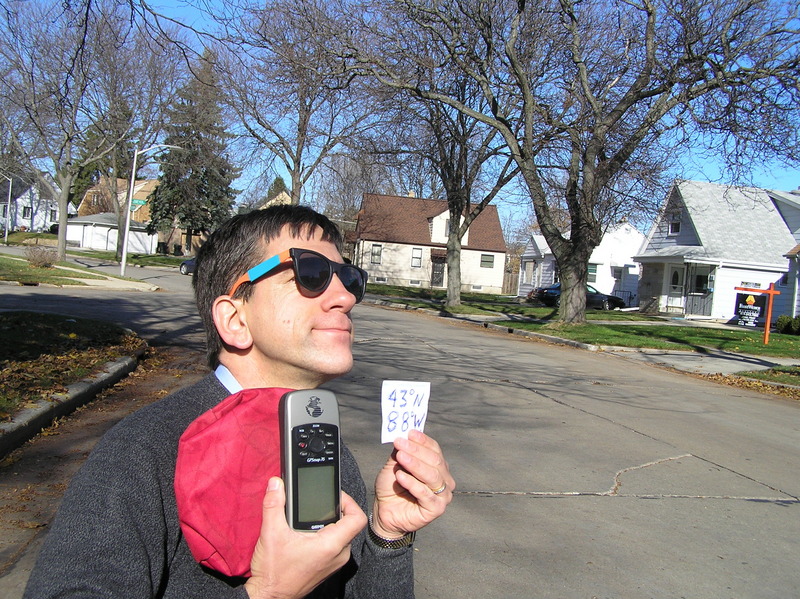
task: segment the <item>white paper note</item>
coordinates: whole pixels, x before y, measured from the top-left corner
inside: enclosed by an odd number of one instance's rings
[[[397,437],[408,438],[408,431],[414,429],[424,433],[424,427],[427,416],[430,393],[430,382],[402,381],[388,381],[383,381],[381,398],[382,410],[382,420],[381,443],[392,443]]]

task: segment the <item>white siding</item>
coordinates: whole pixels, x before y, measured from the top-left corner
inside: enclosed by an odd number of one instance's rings
[[[432,270],[431,247],[392,243],[365,241],[358,242],[354,263],[367,270],[371,282],[402,286],[411,286],[430,287]],[[461,254],[461,282],[463,291],[477,291],[501,294],[505,264],[505,254],[462,249]],[[381,264],[371,264],[372,245],[381,245]],[[492,268],[480,267],[482,253],[494,256],[494,264]],[[412,267],[413,251],[416,247],[422,249],[421,267]],[[445,269],[444,287],[447,285],[447,274]]]
[[[73,242],[79,247],[103,251],[116,251],[118,232],[117,228],[104,225],[98,225],[74,223],[68,223],[66,238],[68,242]],[[130,230],[127,249],[129,253],[154,254],[157,244],[157,235],[149,235],[144,231]]]
[[[448,235],[449,211],[444,211],[437,216],[431,219],[431,243],[446,245],[448,240]],[[461,241],[462,245],[465,246],[469,244],[469,230],[467,230]],[[463,223],[463,216],[460,221]]]
[[[735,287],[749,286],[753,284],[762,289],[767,289],[770,283],[778,283],[783,274],[772,271],[750,270],[723,267],[715,269],[714,294],[711,318],[729,320],[736,316],[736,296],[742,291],[737,291]],[[773,320],[781,313],[773,309]],[[780,288],[781,292],[786,288]]]

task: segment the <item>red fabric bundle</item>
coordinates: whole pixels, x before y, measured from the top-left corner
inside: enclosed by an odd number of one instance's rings
[[[249,576],[251,557],[260,532],[262,520],[262,505],[269,477],[281,475],[278,405],[280,398],[291,389],[263,388],[244,390],[230,396],[192,422],[180,438],[175,477],[175,491],[180,525],[193,556],[198,562],[227,576]]]

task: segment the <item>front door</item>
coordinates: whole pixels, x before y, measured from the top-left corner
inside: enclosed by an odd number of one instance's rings
[[[443,287],[444,285],[445,259],[446,258],[432,257],[431,287]]]
[[[687,293],[685,310],[687,315],[710,316],[711,314],[713,295],[709,288],[709,280],[712,270],[710,266],[706,265],[690,265],[687,274]]]
[[[666,312],[674,312],[683,313],[685,305],[685,272],[686,270],[684,265],[670,265],[668,268],[667,293]]]

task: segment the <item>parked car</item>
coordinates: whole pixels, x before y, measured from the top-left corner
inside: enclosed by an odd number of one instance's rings
[[[180,265],[179,269],[181,274],[186,275],[192,274],[195,269],[195,258],[193,257],[189,259],[184,261]]]
[[[587,285],[586,304],[588,308],[600,309],[605,310],[624,308],[625,304],[624,300],[617,296],[606,294],[600,292],[590,285]],[[561,288],[561,284],[557,283],[548,287],[536,288],[529,293],[528,300],[536,299],[547,306],[559,306],[560,302]]]

